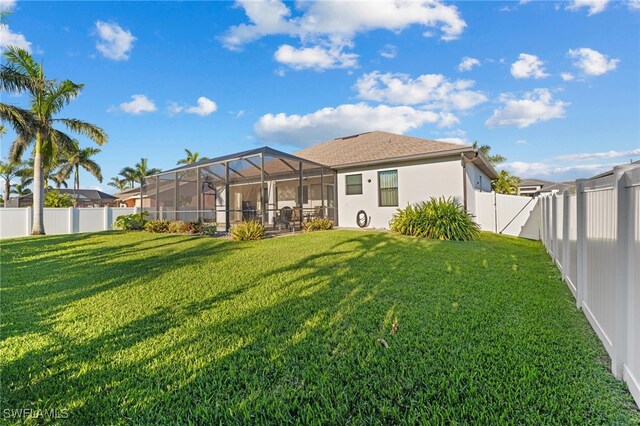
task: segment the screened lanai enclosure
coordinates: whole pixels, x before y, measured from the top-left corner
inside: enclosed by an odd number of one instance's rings
[[[217,222],[219,229],[229,230],[231,225],[244,221],[255,220],[261,222],[270,229],[283,230],[299,229],[305,221],[320,217],[332,218],[335,224],[337,217],[336,204],[335,171],[328,167],[267,147],[256,149],[202,161],[187,165],[146,177],[141,192],[143,209],[149,212],[149,219]]]

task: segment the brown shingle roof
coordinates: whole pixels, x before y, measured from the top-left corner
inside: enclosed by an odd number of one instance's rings
[[[293,154],[299,157],[332,167],[350,164],[384,160],[452,150],[459,150],[466,147],[461,145],[401,135],[380,131],[374,131],[356,135],[338,138],[303,149]]]

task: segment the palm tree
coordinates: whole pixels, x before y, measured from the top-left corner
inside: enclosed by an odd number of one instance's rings
[[[28,176],[28,169],[26,169],[22,163],[18,162],[10,161],[10,160],[5,162],[0,160],[0,177],[4,182],[4,200],[8,201],[11,193],[11,182],[14,178],[19,177]],[[6,208],[6,202],[5,205]]]
[[[498,178],[492,181],[492,188],[496,193],[512,195],[516,194],[518,190],[518,186],[520,183],[520,178],[512,175],[508,172],[503,170],[498,173]]]
[[[199,152],[195,151],[196,152],[192,152],[188,149],[184,149],[184,150],[186,154],[186,158],[177,161],[177,165],[188,164],[192,164],[197,162],[200,161],[208,160],[208,158],[206,157],[200,157],[200,156]]]
[[[84,85],[75,83],[69,80],[59,81],[46,79],[43,69],[26,50],[10,46],[4,54],[6,61],[0,71],[0,90],[11,92],[27,92],[30,96],[30,111],[6,104],[0,104],[0,118],[9,123],[16,131],[17,137],[11,147],[11,159],[18,160],[29,146],[33,146],[34,166],[34,216],[32,234],[44,234],[43,210],[44,188],[43,169],[50,169],[56,157],[61,151],[73,149],[73,139],[53,126],[59,123],[65,126],[67,130],[86,136],[100,146],[108,141],[108,137],[102,129],[92,124],[76,119],[56,118],[57,114],[69,103],[79,95]]]
[[[112,177],[110,181],[106,184],[115,188],[120,192],[124,191],[127,187],[127,183],[124,179],[120,179],[117,177]]]
[[[43,182],[45,189],[49,189],[53,188],[52,183],[58,189],[62,187],[67,188],[68,186],[67,182],[65,177],[60,175],[56,170],[49,168],[43,168],[42,173],[43,178]],[[32,177],[34,176],[34,159],[32,158],[26,163],[27,167],[24,173]],[[54,164],[58,165],[61,159],[55,159]]]
[[[495,167],[497,165],[505,162],[506,158],[502,155],[498,154],[491,155],[490,150],[491,152],[491,146],[485,144],[485,145],[478,146],[478,142],[474,141],[472,145],[474,149],[477,149],[482,152],[487,159],[491,165]]]
[[[33,179],[30,177],[22,177],[20,183],[13,184],[10,193],[12,194],[16,194],[18,198],[31,193],[31,190],[27,187],[32,183]]]
[[[144,177],[162,172],[157,168],[148,169],[148,159],[142,157],[139,162],[132,167],[124,167],[119,173],[133,188],[133,184],[136,183],[140,184],[144,183]]]
[[[92,175],[101,183],[103,179],[100,167],[91,157],[101,152],[100,149],[92,147],[81,149],[77,140],[74,140],[74,149],[65,153],[62,157],[58,175],[67,180],[73,171],[74,177],[74,190],[80,190],[79,179],[79,172],[81,167]]]
[[[145,177],[147,176],[156,174],[161,172],[161,170],[157,168],[148,169],[148,159],[142,157],[139,162],[134,165],[134,167],[126,167],[121,170],[119,174],[125,178],[131,185],[132,188],[134,183],[140,184],[140,207],[142,207],[143,196],[143,192],[145,184]]]

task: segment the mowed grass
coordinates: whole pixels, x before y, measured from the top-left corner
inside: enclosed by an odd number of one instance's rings
[[[540,243],[486,234],[479,241],[459,243],[423,240],[377,232],[329,231],[243,243],[218,239],[137,233],[106,233],[19,239],[1,242],[1,369],[0,410],[21,408],[69,410],[65,423],[90,424],[144,423],[253,424],[275,423],[338,424],[388,423],[433,424],[640,424],[640,416],[624,384],[615,380],[608,371],[609,359]]]

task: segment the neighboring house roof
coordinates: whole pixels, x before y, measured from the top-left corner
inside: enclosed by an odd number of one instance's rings
[[[518,186],[519,187],[538,186],[543,187],[554,184],[554,182],[545,180],[537,179],[522,179]]]
[[[537,191],[536,190],[536,194],[547,193],[549,193],[555,191],[563,191],[570,190],[576,187],[574,182],[558,182],[560,183],[556,183],[549,185],[545,186]]]
[[[352,166],[360,166],[402,161],[408,161],[414,159],[442,157],[470,153],[478,153],[477,158],[481,161],[477,165],[491,178],[497,178],[496,172],[483,155],[470,146],[463,146],[456,144],[425,139],[379,131],[373,131],[360,134],[338,138],[303,149],[294,153],[294,155],[335,168],[344,168]]]
[[[140,189],[139,187],[135,187],[115,194],[113,196],[117,199],[122,201],[130,198],[135,197],[139,198],[140,194]]]
[[[78,198],[76,199],[80,202],[112,201],[118,199],[114,196],[98,190],[88,189],[79,189],[77,190],[65,188],[61,188],[59,189],[55,188],[53,189],[45,189],[45,193],[52,190],[58,191],[62,194],[66,194],[70,195],[74,199]],[[32,193],[20,197],[20,201],[32,201],[33,197]]]

